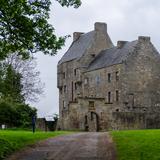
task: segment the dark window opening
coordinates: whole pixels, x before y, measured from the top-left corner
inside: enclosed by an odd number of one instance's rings
[[[75,83],[75,90],[77,90],[77,83]]]
[[[74,93],[73,89],[74,85],[72,81],[71,88],[72,96],[71,94],[72,98],[72,102],[74,97]]]
[[[66,77],[65,72],[63,72],[63,79],[67,78]]]
[[[60,93],[61,94],[62,94],[63,88],[61,88],[59,89]]]
[[[93,117],[93,113],[91,111],[91,120],[92,122],[94,118]]]
[[[111,73],[108,73],[108,81],[110,84],[111,80]]]
[[[111,103],[111,92],[108,92],[108,103]]]
[[[88,119],[86,114],[85,117],[85,124],[88,124]]]
[[[64,86],[64,93],[66,93],[66,88],[67,88],[65,84]]]
[[[119,109],[116,109],[116,112],[119,112]]]
[[[119,91],[117,89],[116,94],[116,100],[118,103],[119,99]]]
[[[74,74],[76,77],[77,73],[77,69],[74,69]]]

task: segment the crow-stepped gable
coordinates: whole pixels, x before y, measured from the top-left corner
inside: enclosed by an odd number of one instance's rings
[[[88,33],[76,32],[73,35],[73,41],[68,50],[61,59],[58,64],[58,77],[59,99],[59,116],[60,114],[59,125],[60,128],[69,130],[76,129],[90,131],[102,131],[118,129],[133,129],[156,128],[160,128],[160,55],[151,42],[149,37],[140,36],[137,40],[131,42],[125,41],[118,41],[116,46],[114,46],[107,32],[107,24],[97,22],[94,26],[94,30]]]

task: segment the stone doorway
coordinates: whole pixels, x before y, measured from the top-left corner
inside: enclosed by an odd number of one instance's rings
[[[99,130],[99,117],[97,113],[95,112],[92,111],[88,112],[88,113],[85,117],[85,131],[94,132],[98,132]]]

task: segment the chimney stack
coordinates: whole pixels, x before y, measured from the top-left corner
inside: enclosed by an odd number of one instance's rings
[[[144,42],[150,42],[150,37],[144,36],[139,36],[138,39],[138,41],[143,43]]]
[[[117,48],[121,49],[128,41],[117,41]]]
[[[107,24],[105,23],[100,22],[96,22],[94,25],[94,30],[97,31],[103,32],[107,32]]]
[[[83,34],[85,33],[82,32],[74,32],[73,35],[73,41],[75,41]]]

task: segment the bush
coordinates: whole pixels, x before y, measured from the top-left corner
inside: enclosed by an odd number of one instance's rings
[[[37,110],[36,109],[29,106],[30,105],[22,104],[11,104],[7,102],[3,102],[5,101],[1,102],[0,103],[0,123],[1,125],[4,124],[8,126],[9,127],[19,127],[26,128],[31,126],[32,118],[32,116],[36,116],[37,112]]]

